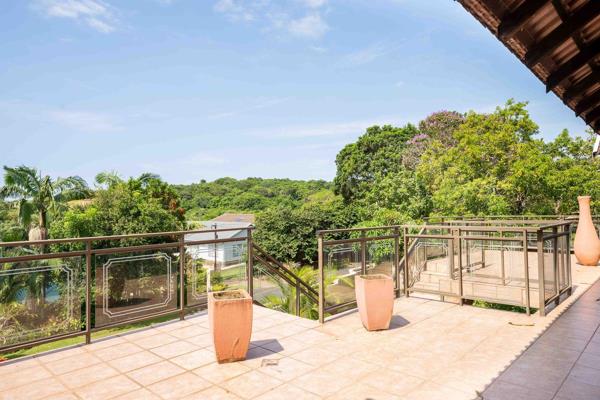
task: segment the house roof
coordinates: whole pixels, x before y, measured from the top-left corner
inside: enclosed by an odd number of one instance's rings
[[[225,213],[213,219],[210,221],[225,222],[238,222],[249,223],[253,224],[255,221],[255,214],[245,214],[229,213]]]
[[[215,221],[214,219],[207,221],[201,221],[202,229],[206,229],[206,232],[194,233],[185,235],[185,241],[199,241],[212,240],[216,238],[221,239],[226,239],[238,236],[245,239],[246,235],[245,229],[253,225],[251,222],[241,222]],[[216,232],[216,237],[214,232],[207,231],[211,229],[232,229],[230,230]]]
[[[547,92],[552,91],[596,132],[600,134],[600,1],[596,0],[458,0],[462,5],[467,10],[489,30],[545,84]]]

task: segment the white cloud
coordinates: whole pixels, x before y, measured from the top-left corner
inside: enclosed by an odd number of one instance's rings
[[[327,1],[328,0],[303,0],[304,4],[308,7],[313,8],[319,8],[325,5]]]
[[[320,46],[309,46],[310,49],[318,53],[325,53],[329,50],[327,48]]]
[[[288,29],[291,34],[298,36],[312,38],[319,38],[323,36],[329,29],[329,27],[319,14],[310,14],[300,19],[292,20],[289,24]]]
[[[398,81],[395,83],[395,87],[400,88],[404,86],[405,84],[405,82],[403,81]]]
[[[234,21],[251,21],[255,19],[254,11],[250,8],[243,5],[243,3],[235,0],[218,0],[213,7],[215,11],[225,14],[229,18]]]
[[[318,10],[326,4],[326,0],[296,0],[290,1],[258,0],[245,2],[241,0],[217,0],[213,7],[214,11],[224,15],[233,22],[254,22],[262,24],[262,32],[285,31],[294,36],[313,39],[322,37],[330,28]]]
[[[360,120],[343,123],[326,123],[317,125],[299,126],[293,126],[276,129],[258,131],[249,133],[249,135],[258,137],[276,139],[289,138],[287,139],[300,138],[308,138],[342,136],[358,136],[364,132],[366,128],[374,125],[399,124],[401,121],[396,118],[384,117],[386,118],[375,118],[367,120]]]
[[[35,0],[32,4],[32,8],[43,15],[50,18],[65,18],[74,20],[85,24],[99,32],[104,33],[110,33],[116,30],[117,20],[115,15],[116,11],[111,5],[101,0]]]
[[[288,100],[288,98],[270,98],[260,97],[253,100],[249,101],[247,105],[239,109],[223,111],[208,116],[209,119],[218,119],[230,117],[241,114],[262,109],[272,107],[282,103]]]
[[[95,112],[81,111],[75,111],[56,110],[48,112],[49,117],[54,121],[69,128],[81,131],[100,132],[109,132],[119,130],[120,128],[113,118],[107,115]]]
[[[346,64],[357,66],[363,65],[372,62],[377,59],[391,52],[398,47],[392,47],[379,43],[380,44],[375,44],[368,47],[351,53],[346,55],[345,60]]]

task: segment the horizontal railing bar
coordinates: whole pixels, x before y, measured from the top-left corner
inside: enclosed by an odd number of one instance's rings
[[[521,242],[523,241],[523,237],[517,237],[513,238],[509,237],[498,237],[478,236],[460,236],[460,239],[469,240],[493,241],[517,242]]]
[[[121,253],[125,253],[137,251],[151,250],[171,248],[176,248],[179,246],[179,242],[171,242],[169,243],[152,244],[135,246],[121,247],[112,248],[98,249],[91,250],[92,255],[114,254]]]
[[[338,309],[343,308],[354,305],[356,305],[356,301],[354,300],[355,301],[350,301],[343,303],[338,304],[326,307],[325,307],[324,311],[327,312],[334,311]]]
[[[548,235],[545,235],[542,237],[544,241],[548,240],[562,237],[566,236],[570,236],[570,233],[568,232],[564,232],[560,233]]]
[[[382,240],[386,240],[395,239],[397,235],[387,235],[383,236],[367,237],[369,236],[362,237],[345,239],[331,240],[324,240],[322,245],[329,245],[344,244],[353,243],[368,242]]]
[[[0,242],[0,247],[15,247],[20,246],[43,245],[59,244],[64,243],[90,242],[110,240],[117,240],[135,238],[157,237],[164,236],[177,236],[201,233],[208,233],[232,231],[249,230],[256,229],[253,225],[246,227],[228,228],[193,230],[181,231],[159,232],[128,234],[118,235],[72,238],[50,239],[45,240],[29,241]]]
[[[499,227],[491,226],[487,227],[469,226],[447,225],[406,225],[402,228],[413,229],[415,230],[424,228],[426,231],[431,230],[460,230],[466,232],[521,232],[525,231],[530,232],[537,232],[538,228],[536,227],[515,227],[497,226]]]
[[[405,236],[409,239],[414,238],[431,239],[450,240],[455,238],[454,236],[450,235],[438,235],[418,234],[408,234]]]
[[[5,263],[9,263],[27,261],[45,260],[49,259],[64,258],[76,257],[85,256],[86,252],[84,251],[73,251],[71,252],[51,253],[45,254],[47,253],[40,254],[28,255],[9,257],[0,257],[0,264]]]
[[[437,291],[429,289],[421,289],[410,287],[408,289],[409,292],[418,292],[422,293],[440,295],[448,297],[452,297],[461,298],[460,294],[449,292]]]
[[[386,230],[398,228],[399,230],[402,226],[400,225],[389,225],[385,226],[367,227],[345,228],[334,229],[322,230],[317,230],[317,235],[321,235],[330,233],[334,233],[351,232],[356,231],[379,230]]]
[[[207,244],[215,244],[233,242],[240,242],[247,243],[247,239],[245,238],[241,238],[237,237],[239,238],[229,238],[215,239],[196,241],[185,241],[184,244],[186,246],[200,245]]]

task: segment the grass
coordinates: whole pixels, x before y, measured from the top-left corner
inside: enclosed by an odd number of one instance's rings
[[[499,310],[506,311],[521,313],[526,313],[526,307],[509,305],[494,303],[489,302],[480,300],[474,300],[471,305],[476,307],[483,308]],[[537,308],[530,307],[530,313],[533,314],[537,312]]]
[[[9,360],[41,353],[66,347],[85,343],[85,336],[81,336],[79,337],[69,338],[56,341],[35,346],[30,348],[18,350],[10,353],[0,355],[0,361],[2,358]],[[114,335],[141,328],[147,327],[153,324],[157,324],[178,318],[176,314],[158,317],[153,319],[122,326],[115,327],[92,333],[92,343],[96,340],[105,337]]]

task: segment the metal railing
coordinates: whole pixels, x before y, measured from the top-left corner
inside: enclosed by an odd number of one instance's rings
[[[499,304],[523,307],[528,315],[534,307],[544,316],[549,305],[560,302],[562,294],[571,294],[571,235],[573,220],[554,221],[535,219],[510,220],[506,217],[495,220],[471,220],[460,225],[455,218],[447,218],[443,223],[415,226],[392,226],[343,230],[320,231],[317,235],[319,259],[319,318],[323,322],[327,316],[356,307],[353,282],[356,275],[383,272],[394,278],[397,297],[414,293],[439,296],[441,300],[452,299],[460,303],[479,300]],[[388,242],[387,251],[378,253],[376,258],[369,254],[373,245]],[[351,236],[341,239],[328,239],[331,234]]]
[[[278,309],[302,316],[300,304],[307,308],[317,305],[317,292],[283,264],[278,262],[253,242],[252,233],[254,227],[234,228],[154,233],[52,240],[0,243],[0,352],[6,352],[67,338],[85,336],[85,342],[90,344],[92,333],[105,329],[170,315],[183,319],[188,312],[206,307],[208,291],[242,288],[259,297],[260,288],[271,287],[271,296],[291,296],[292,307]]]

